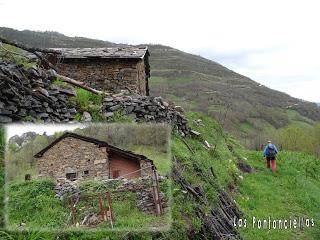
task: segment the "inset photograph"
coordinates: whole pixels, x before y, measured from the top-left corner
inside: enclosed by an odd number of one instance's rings
[[[170,185],[171,160],[170,155],[170,127],[166,124],[91,124],[45,125],[33,124],[21,125],[14,124],[6,126],[6,133],[7,145],[5,154],[6,166],[6,227],[11,230],[49,230],[64,229],[119,230],[150,231],[168,230],[171,224],[170,202],[171,198]]]

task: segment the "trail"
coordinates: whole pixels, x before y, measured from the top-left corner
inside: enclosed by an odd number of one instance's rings
[[[277,160],[277,170],[274,175],[271,170],[266,168],[265,160],[262,159],[261,152],[250,152],[248,162],[254,169],[253,173],[244,174],[244,180],[240,183],[239,188],[240,195],[235,199],[246,216],[248,224],[246,228],[242,228],[240,232],[245,239],[320,239],[320,180],[319,175],[320,171],[319,164],[320,160],[312,156],[300,153],[284,152],[280,153]],[[271,225],[271,229],[258,229],[257,225],[253,226],[253,216],[257,219],[267,219],[271,218],[271,221],[281,219],[284,221],[286,219],[290,220],[302,218],[313,220],[315,226],[306,227],[303,229],[295,228],[281,229],[278,224],[274,230]]]

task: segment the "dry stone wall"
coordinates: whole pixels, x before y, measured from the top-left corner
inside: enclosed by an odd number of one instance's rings
[[[190,130],[187,125],[187,121],[180,112],[177,111],[175,107],[171,106],[167,103],[160,97],[144,96],[134,95],[136,96],[127,96],[115,97],[109,96],[104,98],[103,104],[101,110],[105,117],[112,117],[116,112],[120,112],[133,118],[137,122],[164,122],[171,123],[177,130],[181,135],[185,136],[190,134]]]
[[[8,123],[14,121],[21,121],[26,120],[31,121],[58,122],[67,122],[73,120],[77,112],[75,107],[68,103],[68,97],[76,95],[72,87],[65,88],[52,84],[52,82],[55,78],[55,74],[52,70],[44,71],[39,69],[31,68],[27,70],[21,65],[0,62],[0,123]],[[19,87],[15,86],[4,80],[4,76],[17,83]],[[35,94],[30,94],[31,91]]]

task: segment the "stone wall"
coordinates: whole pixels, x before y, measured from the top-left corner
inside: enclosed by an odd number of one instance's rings
[[[54,179],[65,178],[67,173],[76,173],[78,179],[91,179],[100,180],[109,178],[109,162],[105,146],[100,148],[95,144],[70,137],[66,137],[57,143],[45,152],[43,156],[37,159],[39,173],[39,177],[46,178],[50,177]]]
[[[144,178],[151,177],[152,175],[152,165],[150,161],[146,160],[142,160],[140,161],[141,177]]]
[[[127,96],[115,97],[109,96],[104,98],[103,104],[101,108],[101,112],[108,118],[113,116],[115,112],[120,112],[133,118],[134,121],[139,122],[166,122],[171,124],[182,136],[188,135],[192,132],[187,125],[187,121],[179,111],[182,108],[177,106],[175,107],[170,105],[164,101],[161,97],[143,96],[135,95],[137,96]]]
[[[31,68],[27,70],[21,65],[5,63],[6,62],[0,62],[0,78],[1,82],[0,93],[0,123],[6,123],[14,121],[33,121],[56,122],[66,122],[71,121],[74,119],[77,112],[76,108],[68,103],[68,96],[75,96],[75,93],[72,87],[62,87],[52,84],[52,83],[55,78],[55,74],[51,71],[46,71],[39,69]],[[17,87],[4,80],[5,77],[10,79],[17,84]]]
[[[84,82],[93,88],[114,93],[129,89],[134,92],[141,95],[146,95],[147,91],[146,87],[147,83],[146,69],[145,62],[141,59],[68,59],[64,59],[61,63],[57,64],[58,72],[62,75]]]

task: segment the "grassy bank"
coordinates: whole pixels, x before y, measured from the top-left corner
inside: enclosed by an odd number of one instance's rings
[[[34,180],[29,182],[11,183],[8,187],[8,198],[7,211],[8,215],[7,228],[10,230],[68,230],[78,231],[82,229],[72,225],[70,202],[68,197],[61,201],[54,197],[54,185],[52,181],[46,180]],[[136,205],[136,196],[134,192],[114,192],[116,185],[108,186],[94,181],[82,182],[79,189],[82,191],[80,199],[76,206],[76,221],[81,222],[88,213],[95,213],[100,216],[98,192],[103,194],[107,191],[111,191],[111,200],[115,218],[116,220],[113,224],[115,230],[147,231],[159,229],[167,229],[171,223],[171,216],[170,211],[159,217],[152,215],[148,215],[139,210]],[[90,230],[112,230],[111,223],[100,223]],[[162,191],[166,193],[166,198],[169,198],[169,181],[163,181],[160,186]]]
[[[255,172],[244,175],[244,179],[239,185],[239,194],[236,198],[247,219],[247,227],[241,229],[241,233],[245,239],[320,239],[320,160],[311,155],[301,153],[289,152],[280,152],[277,162],[277,171],[274,175],[269,169],[266,169],[261,152],[248,152],[248,163],[255,168]],[[314,219],[315,225],[316,226],[302,229],[277,229],[275,231],[271,225],[271,230],[267,229],[258,229],[256,223],[253,229],[253,216],[257,219],[268,219],[270,215],[272,219],[286,219],[303,217],[305,218]]]

